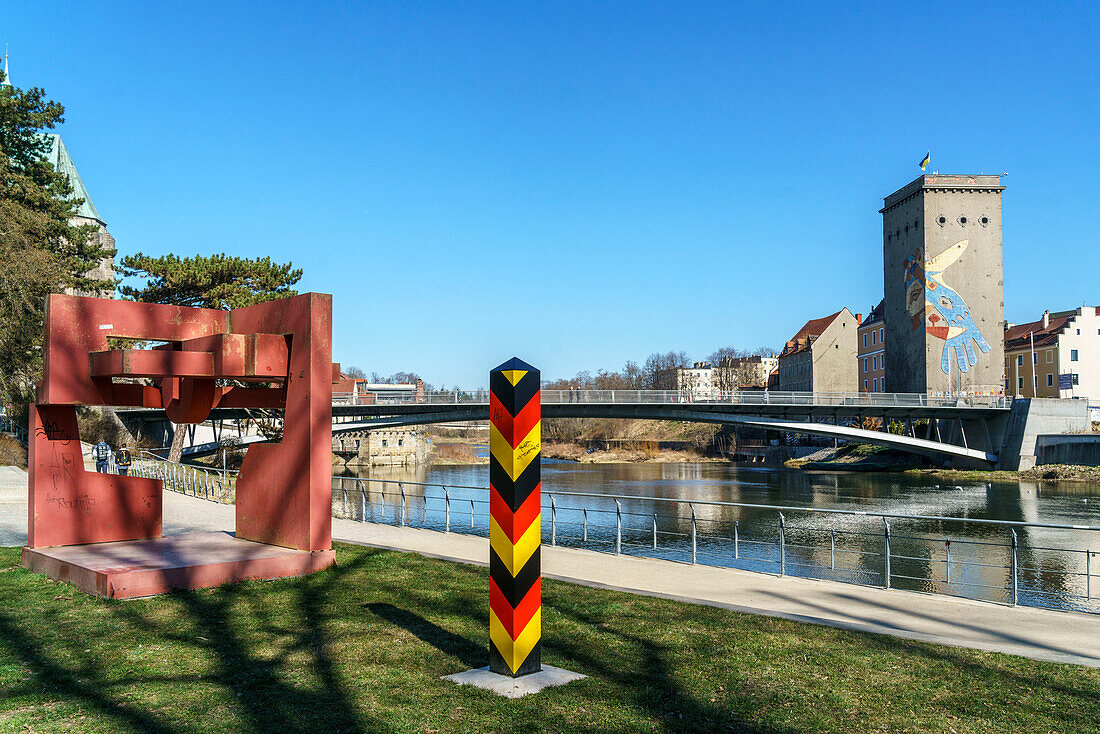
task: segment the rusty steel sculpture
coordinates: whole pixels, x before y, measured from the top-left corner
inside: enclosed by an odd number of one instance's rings
[[[25,566],[106,596],[136,596],[178,588],[195,588],[241,579],[299,575],[325,568],[335,560],[331,545],[331,295],[310,293],[228,311],[61,295],[49,295],[45,328],[44,376],[30,414],[28,545],[22,557]],[[249,446],[236,484],[236,533],[160,539],[162,534],[162,485],[158,479],[86,472],[81,452],[76,417],[77,406],[162,407],[173,423],[202,423],[215,407],[278,409],[285,411],[282,441]],[[111,348],[110,339],[158,344],[151,349]]]

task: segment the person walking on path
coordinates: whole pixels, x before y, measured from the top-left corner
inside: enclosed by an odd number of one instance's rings
[[[116,465],[118,469],[118,473],[123,476],[127,476],[132,462],[131,454],[128,448],[123,445],[116,454]]]
[[[108,466],[112,451],[111,446],[101,439],[93,448],[93,455],[95,460],[97,473],[108,473]]]

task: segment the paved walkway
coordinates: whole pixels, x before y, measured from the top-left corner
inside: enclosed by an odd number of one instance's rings
[[[947,597],[764,574],[706,566],[545,546],[542,552],[543,572],[546,577],[597,587],[613,589],[848,629],[970,648],[1011,653],[1035,659],[1100,667],[1100,616],[1011,607]],[[441,559],[483,565],[488,565],[488,541],[480,537],[334,519],[333,534],[340,541],[410,552]],[[234,530],[234,507],[168,492],[164,496],[164,532],[168,535],[195,531]],[[0,544],[21,545],[26,539],[25,483],[21,502],[5,502],[0,487]]]

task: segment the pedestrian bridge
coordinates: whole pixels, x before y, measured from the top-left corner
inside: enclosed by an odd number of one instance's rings
[[[880,445],[941,460],[959,460],[980,466],[997,463],[1012,398],[994,395],[937,395],[894,393],[820,393],[761,391],[712,392],[700,397],[683,391],[545,389],[540,392],[543,418],[602,418],[667,420],[747,425],[765,429]],[[486,421],[489,417],[489,394],[488,390],[436,392],[380,398],[342,394],[333,395],[333,430],[336,434],[374,428],[465,421]],[[250,418],[248,410],[216,408],[209,417],[214,424]],[[193,441],[184,455],[200,455],[218,450],[219,429],[214,426],[214,441]],[[144,422],[164,421],[163,411],[136,410],[119,413]],[[262,436],[238,436],[232,440],[239,445],[265,441]]]
[[[712,392],[703,397],[678,391],[593,390],[541,390],[543,418],[608,418],[668,420],[749,425],[767,429],[869,443],[940,459],[951,457],[986,464],[996,464],[1000,445],[995,435],[1011,409],[1011,398],[993,395],[940,396],[897,393],[818,393],[763,391]],[[413,396],[398,400],[359,405],[354,396],[334,395],[334,432],[375,427],[488,419],[488,391],[473,391]],[[898,433],[861,427],[875,422],[888,429],[892,422]]]

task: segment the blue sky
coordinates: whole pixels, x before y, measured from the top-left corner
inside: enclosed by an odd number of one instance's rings
[[[515,354],[557,378],[675,348],[701,359],[719,346],[780,345],[807,320],[846,307],[865,313],[882,295],[881,198],[918,176],[918,161],[931,145],[933,167],[945,173],[1008,173],[1003,200],[1006,317],[1014,322],[1100,300],[1097,295],[1098,50],[1098,4],[823,3],[714,4],[244,3],[33,3],[7,4],[0,21],[16,86],[40,86],[68,108],[63,138],[122,253],[217,253],[290,260],[306,270],[300,288],[334,294],[334,359],[372,372],[415,371],[437,385],[484,386],[487,370]]]

